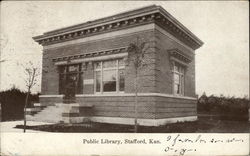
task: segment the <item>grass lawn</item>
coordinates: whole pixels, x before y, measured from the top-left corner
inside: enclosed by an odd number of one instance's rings
[[[139,133],[196,133],[194,132],[201,133],[249,133],[250,131],[250,122],[246,121],[239,121],[217,120],[213,120],[206,118],[202,118],[197,121],[191,122],[174,123],[158,127],[152,127],[140,126],[138,130]],[[37,130],[51,132],[59,132],[80,133],[94,133],[98,132],[109,133],[132,133],[134,128],[133,126],[123,125],[106,124],[100,123],[90,123],[86,124],[61,124],[47,125],[27,126],[27,129]],[[23,125],[17,125],[16,128],[23,128]]]

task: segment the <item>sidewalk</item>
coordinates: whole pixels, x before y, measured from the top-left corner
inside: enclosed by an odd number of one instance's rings
[[[16,132],[23,133],[23,129],[17,128],[13,128],[17,125],[23,125],[23,121],[8,121],[4,122],[0,122],[0,133],[5,132]],[[50,124],[51,123],[39,122],[31,121],[27,121],[27,126],[30,126]],[[28,133],[47,133],[43,131],[28,130],[27,128],[26,131]]]

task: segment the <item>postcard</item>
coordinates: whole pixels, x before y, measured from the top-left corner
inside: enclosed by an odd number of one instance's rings
[[[249,1],[243,1],[91,1],[2,1],[1,7],[0,97],[1,111],[1,155],[37,155],[41,156],[50,155],[200,155],[249,155],[250,110],[249,103]]]

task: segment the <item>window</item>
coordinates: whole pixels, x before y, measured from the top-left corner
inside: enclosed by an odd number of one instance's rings
[[[173,91],[174,95],[182,95],[183,97],[184,93],[184,67],[179,64],[175,62],[173,64]]]
[[[124,70],[125,66],[123,58],[118,60],[113,60],[105,61],[95,62],[95,91],[96,93],[115,92],[124,92],[125,80],[125,75]]]
[[[64,94],[66,93],[66,89],[68,89],[68,91],[73,92],[77,94],[81,94],[83,91],[83,74],[81,64],[74,64],[72,65],[66,65],[60,66],[58,67],[59,73],[59,94]]]

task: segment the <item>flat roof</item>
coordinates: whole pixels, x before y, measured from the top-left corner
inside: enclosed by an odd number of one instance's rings
[[[32,38],[38,42],[44,39],[46,39],[60,35],[64,35],[69,33],[73,33],[82,30],[88,29],[92,29],[95,27],[99,27],[104,25],[111,24],[115,22],[119,22],[130,19],[157,13],[161,15],[164,18],[169,21],[180,31],[187,36],[191,38],[194,43],[197,44],[196,47],[197,48],[203,45],[203,42],[189,30],[170,14],[164,9],[160,6],[156,5],[152,5],[148,6],[132,10],[124,12],[110,16],[90,21],[84,23],[78,24],[71,26],[58,29],[51,31],[46,32],[42,35],[37,36]]]

